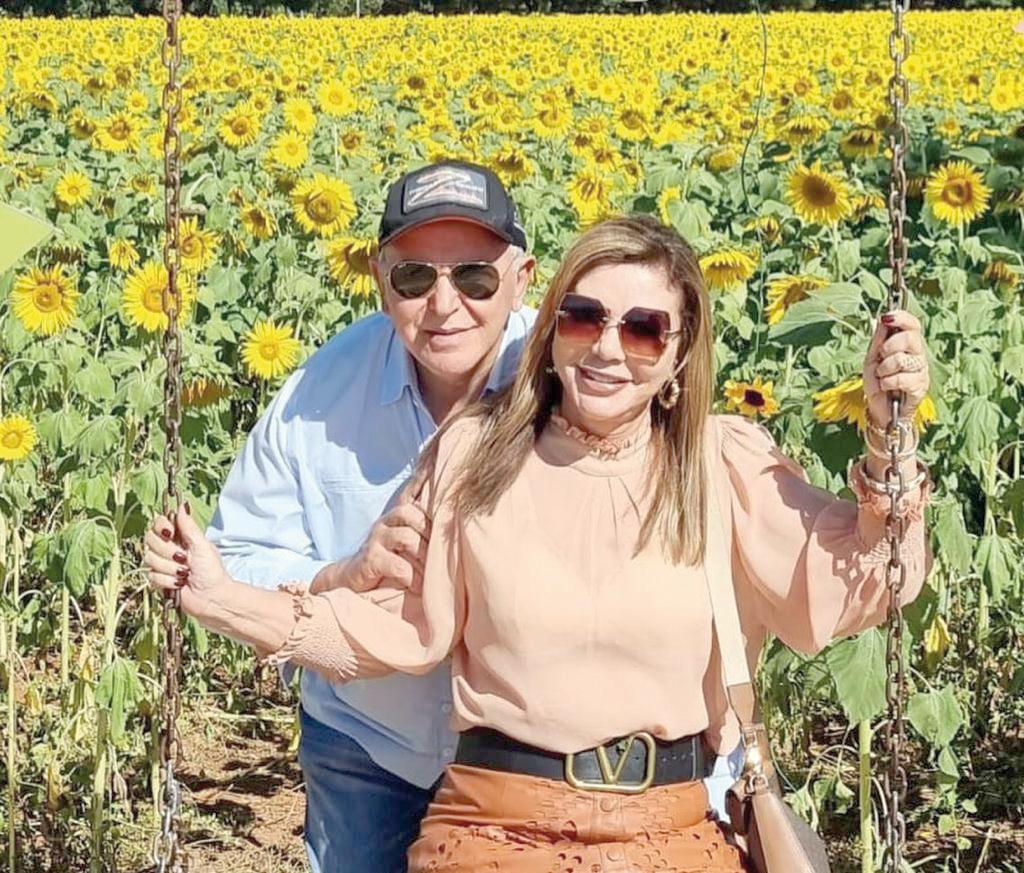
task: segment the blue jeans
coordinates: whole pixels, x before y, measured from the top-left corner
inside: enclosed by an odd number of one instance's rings
[[[305,822],[305,844],[312,873],[404,873],[407,869],[406,851],[419,833],[420,823],[435,789],[422,789],[379,767],[355,741],[309,716],[304,710],[299,710],[302,732],[299,750],[299,761],[304,777],[307,800]]]

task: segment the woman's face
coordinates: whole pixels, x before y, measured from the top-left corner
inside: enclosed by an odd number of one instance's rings
[[[669,336],[659,358],[654,360],[625,352],[616,323],[633,308],[659,311],[667,314],[670,331],[678,331],[681,325],[679,293],[670,286],[667,274],[662,267],[638,264],[615,264],[596,267],[583,275],[570,293],[599,301],[608,313],[609,324],[593,342],[585,344],[560,336],[556,326],[552,349],[553,364],[563,387],[562,414],[573,423],[592,433],[607,435],[625,428],[648,410],[652,399],[673,375],[679,355],[680,336]]]

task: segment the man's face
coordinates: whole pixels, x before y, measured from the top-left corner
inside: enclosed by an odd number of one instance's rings
[[[371,264],[382,298],[382,308],[390,316],[403,343],[418,363],[432,374],[457,380],[472,374],[499,343],[509,313],[521,307],[534,263],[532,258],[519,256],[505,241],[488,230],[471,222],[454,219],[441,219],[406,231],[383,247],[377,259]],[[440,265],[467,262],[492,262],[501,276],[500,286],[494,296],[485,300],[474,300],[462,295],[452,281],[449,271]],[[418,261],[439,265],[439,277],[433,287],[422,296],[406,300],[394,291],[388,278],[392,267],[404,261]]]

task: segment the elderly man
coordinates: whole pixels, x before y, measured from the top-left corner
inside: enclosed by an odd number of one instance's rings
[[[390,188],[379,234],[380,252],[372,265],[384,310],[350,325],[317,351],[289,378],[252,431],[225,484],[207,535],[219,547],[229,573],[256,585],[272,587],[297,579],[319,591],[342,585],[366,591],[388,577],[412,584],[427,520],[415,506],[396,501],[425,442],[451,413],[511,381],[535,312],[522,304],[534,267],[514,205],[497,177],[484,167],[448,161],[409,173]],[[301,762],[307,790],[306,841],[311,867],[319,873],[389,873],[406,870],[405,856],[443,768],[454,758],[456,736],[449,725],[452,692],[449,668],[444,666],[425,676],[396,675],[337,686],[306,670],[301,680]]]

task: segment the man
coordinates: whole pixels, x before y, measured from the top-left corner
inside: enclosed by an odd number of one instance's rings
[[[514,205],[496,176],[485,167],[449,161],[409,173],[390,188],[379,234],[379,253],[372,265],[383,310],[346,328],[310,357],[287,381],[254,428],[227,479],[208,533],[234,577],[268,588],[292,579],[311,584],[314,592],[342,585],[366,591],[388,576],[412,584],[427,520],[413,504],[394,505],[425,442],[448,416],[476,398],[510,382],[536,312],[522,305],[534,267]],[[424,677],[397,675],[335,687],[308,670],[301,679],[301,762],[307,790],[306,844],[315,873],[389,873],[405,870],[405,854],[444,766],[454,758],[456,738],[449,725],[451,694],[449,668],[445,665]]]
[[[309,583],[314,592],[342,586],[368,592],[387,577],[414,585],[429,522],[414,504],[396,502],[422,447],[441,422],[475,398],[509,383],[536,313],[522,304],[535,265],[513,204],[496,176],[480,166],[450,161],[407,174],[390,188],[379,234],[380,250],[372,264],[383,310],[350,326],[314,354],[289,378],[253,430],[228,477],[208,533],[233,577],[271,588],[291,579]],[[335,686],[308,670],[302,677],[300,761],[307,791],[306,844],[313,873],[399,873],[444,766],[454,758],[456,738],[449,725],[452,698],[448,664],[423,677],[396,675]]]

